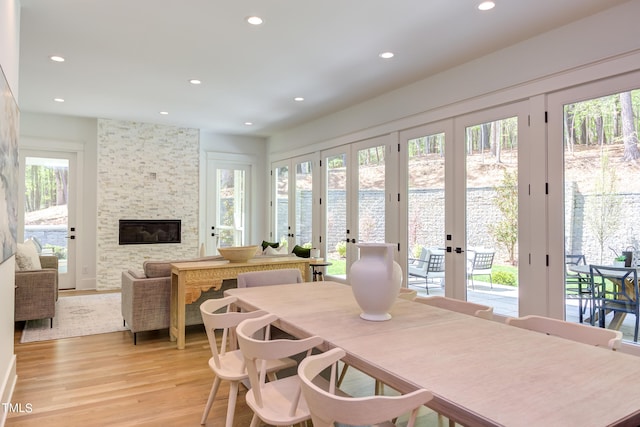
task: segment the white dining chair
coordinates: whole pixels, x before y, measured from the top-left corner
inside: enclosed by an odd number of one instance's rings
[[[346,355],[345,351],[340,348],[335,348],[323,353],[307,357],[300,364],[298,370],[303,396],[309,409],[314,427],[333,427],[335,423],[360,426],[364,425],[389,426],[395,425],[391,420],[407,413],[411,414],[406,427],[414,427],[419,408],[433,398],[432,392],[424,389],[420,389],[404,395],[396,396],[381,396],[351,397],[337,394],[335,380],[338,361]],[[329,389],[325,390],[317,385],[319,374],[331,367]]]
[[[231,311],[232,305],[237,301],[237,297],[232,296],[216,299],[210,299],[199,305],[212,355],[209,361],[209,366],[215,376],[201,420],[201,425],[205,424],[220,385],[222,380],[229,381],[230,384],[225,427],[232,427],[233,423],[236,403],[240,383],[248,378],[244,358],[240,350],[227,350],[228,342],[231,338],[229,332],[243,320],[262,316],[267,313],[261,310],[250,312],[243,312]],[[276,380],[275,372],[296,366],[296,361],[288,358],[279,358],[270,361],[262,368],[271,379]],[[216,336],[216,331],[223,331],[219,342]]]
[[[507,318],[506,324],[538,332],[595,346],[606,347],[615,350],[620,347],[623,334],[619,331],[607,329],[540,316],[534,315],[523,316],[525,317],[513,318]]]
[[[297,374],[267,382],[262,366],[272,360],[303,354],[308,357],[314,348],[320,346],[324,340],[318,336],[295,340],[282,339],[270,340],[270,333],[271,323],[279,319],[276,315],[268,314],[258,318],[245,320],[239,324],[236,330],[240,349],[244,356],[251,386],[245,397],[245,401],[254,413],[250,427],[257,427],[261,420],[269,425],[282,426],[293,425],[310,419],[310,413],[306,403],[301,394],[300,381]]]
[[[237,287],[240,288],[260,286],[266,286],[282,284],[302,283],[303,281],[301,273],[299,269],[280,269],[276,270],[270,270],[251,272],[241,273],[237,275]]]
[[[416,302],[469,315],[489,320],[493,320],[493,307],[481,304],[440,296],[422,297],[418,296],[413,300]]]

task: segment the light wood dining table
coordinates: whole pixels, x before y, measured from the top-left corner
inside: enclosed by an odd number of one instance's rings
[[[263,309],[278,316],[277,326],[298,338],[316,335],[324,337],[323,351],[335,347],[342,347],[347,353],[344,361],[401,392],[407,392],[423,387],[433,392],[434,398],[428,406],[463,425],[512,426],[640,426],[640,359],[634,356],[567,340],[398,298],[390,312],[392,319],[382,322],[365,321],[359,317],[360,311],[349,286],[329,281],[322,284],[310,283],[227,290],[224,294],[238,297],[237,305],[246,310]]]

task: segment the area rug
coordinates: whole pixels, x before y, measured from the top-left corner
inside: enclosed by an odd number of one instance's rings
[[[121,293],[113,293],[60,297],[56,305],[56,314],[53,320],[53,327],[51,328],[49,319],[31,320],[26,322],[20,342],[24,343],[97,334],[127,330],[123,325],[123,321],[121,313]]]

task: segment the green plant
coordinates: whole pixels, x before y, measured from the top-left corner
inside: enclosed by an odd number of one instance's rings
[[[509,257],[509,261],[512,265],[516,265],[515,254],[515,250],[518,237],[518,201],[517,178],[517,172],[508,172],[505,169],[502,184],[495,188],[496,193],[495,204],[501,212],[503,217],[499,222],[488,226],[490,232],[498,243],[503,245],[507,250]]]
[[[615,259],[615,261],[621,262],[626,261],[626,257],[624,256],[617,256]]]
[[[347,251],[346,243],[345,241],[341,241],[336,244],[335,248],[339,255],[339,256],[343,258],[346,257],[346,249]]]
[[[492,273],[492,280],[494,283],[501,284],[509,286],[517,286],[517,283],[515,275],[506,271],[498,271]]]

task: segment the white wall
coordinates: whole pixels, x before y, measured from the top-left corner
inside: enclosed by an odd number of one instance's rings
[[[16,368],[14,350],[14,317],[15,255],[0,265],[0,394],[2,403],[10,402],[16,379]],[[18,72],[20,5],[19,0],[0,0],[0,64],[14,96],[18,101]],[[0,409],[0,425],[4,425],[6,413]]]
[[[603,76],[579,72],[587,64],[597,64],[608,59],[640,50],[640,34],[637,19],[640,14],[640,1],[634,0],[624,4],[544,34],[431,77],[322,118],[285,131],[269,139],[269,152],[272,159],[288,158],[294,150],[296,155],[416,126],[429,122],[489,107],[486,95],[491,95],[495,103],[510,102],[573,85]],[[609,76],[626,70],[608,69]],[[569,79],[563,78],[569,70],[575,72]],[[510,94],[500,95],[508,90]]]

